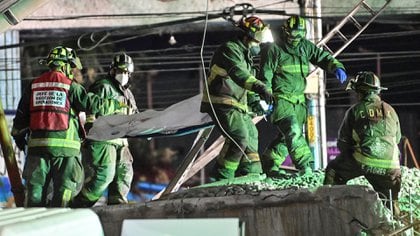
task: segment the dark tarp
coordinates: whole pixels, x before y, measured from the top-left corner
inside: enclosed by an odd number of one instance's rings
[[[150,137],[174,135],[174,136],[183,135],[198,131],[198,130],[212,125],[212,121],[208,114],[200,112],[201,94],[195,96],[175,104],[161,111],[149,110],[136,114],[130,115],[114,115],[99,117],[94,123],[88,134],[87,138],[95,140],[109,140],[124,137],[141,137],[146,138]]]

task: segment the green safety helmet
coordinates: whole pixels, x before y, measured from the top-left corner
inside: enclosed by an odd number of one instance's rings
[[[304,18],[297,15],[293,15],[288,19],[286,21],[283,25],[282,28],[282,32],[284,36],[285,42],[291,46],[295,47],[299,45],[300,41],[306,37],[306,22]]]
[[[380,79],[372,72],[368,71],[361,71],[356,74],[355,78],[350,80],[347,86],[346,90],[353,90],[357,92],[367,93],[369,92],[373,92],[378,93],[382,90],[387,90],[387,88],[383,87],[381,87]]]
[[[113,60],[110,66],[110,69],[119,69],[126,72],[131,73],[134,71],[134,66],[133,61],[131,57],[124,53],[121,53],[115,56],[114,56]]]
[[[239,23],[238,27],[245,32],[246,35],[250,38],[254,40],[259,43],[262,43],[273,42],[273,37],[269,28],[269,26],[264,23],[262,19],[257,16],[251,16],[247,17],[243,17],[239,22]]]
[[[61,67],[65,65],[65,64],[69,64],[71,68],[83,69],[80,59],[77,56],[75,51],[71,48],[61,46],[57,46],[50,51],[47,58],[46,59],[42,59],[40,60],[40,64],[44,64],[49,66],[50,68],[55,67]]]

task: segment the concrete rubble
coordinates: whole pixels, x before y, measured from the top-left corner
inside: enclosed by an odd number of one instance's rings
[[[245,223],[245,235],[259,236],[282,235],[359,235],[362,231],[378,234],[383,234],[391,231],[391,226],[384,213],[386,211],[378,199],[377,194],[367,186],[323,186],[311,191],[306,188],[293,187],[280,190],[259,190],[254,185],[233,185],[193,188],[168,195],[163,199],[140,204],[133,204],[92,208],[100,217],[106,235],[120,235],[123,219],[155,219],[192,218],[220,218],[231,217],[238,218]]]

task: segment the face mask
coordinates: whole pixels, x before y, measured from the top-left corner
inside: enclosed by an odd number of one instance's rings
[[[301,39],[296,39],[298,38],[292,39],[294,38],[288,38],[288,41],[287,41],[289,45],[293,47],[297,47],[300,43]]]
[[[129,75],[126,73],[122,74],[117,74],[115,75],[115,79],[123,86],[124,86],[128,83],[129,79]]]
[[[254,38],[258,41],[262,43],[267,43],[274,42],[273,36],[271,31],[267,25],[263,30],[259,31],[256,32]]]
[[[251,42],[249,48],[250,52],[252,56],[257,56],[260,52],[260,48],[259,44],[255,42]]]
[[[287,40],[289,44],[290,45],[294,47],[298,46],[302,39],[305,38],[305,31],[295,30],[287,34]]]

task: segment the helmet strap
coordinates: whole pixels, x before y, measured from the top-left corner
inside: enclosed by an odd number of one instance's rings
[[[375,94],[377,95],[381,92],[378,90],[368,90],[370,91],[362,90],[358,90],[360,91],[355,91],[359,94],[360,98],[364,98],[370,95]]]
[[[74,74],[72,73],[72,69],[70,65],[71,64],[66,63],[65,64],[62,68],[63,73],[69,78],[72,79],[74,78]]]

